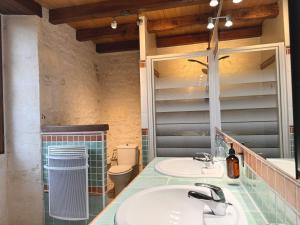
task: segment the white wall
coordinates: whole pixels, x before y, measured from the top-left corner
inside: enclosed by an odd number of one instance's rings
[[[8,213],[8,224],[13,225],[39,225],[43,224],[43,204],[41,174],[41,157],[40,134],[40,109],[39,86],[38,47],[38,38],[39,20],[37,17],[25,16],[5,16],[4,21],[4,71],[5,119],[7,162],[7,194],[8,202],[6,206]]]
[[[0,200],[1,198],[0,205],[0,225],[7,225],[7,212],[8,214],[7,207],[7,157],[6,153],[1,155],[0,156]],[[1,67],[0,69],[2,69]]]
[[[280,0],[278,1],[279,9],[279,14],[276,18],[270,19],[265,20],[263,24],[263,30],[262,28],[263,34],[260,41],[263,43],[268,43],[285,42],[285,45],[288,46],[290,45],[289,26],[288,4],[288,0]]]
[[[207,43],[202,43],[198,44],[186,45],[170,47],[158,48],[156,54],[157,52],[157,55],[165,54],[184,53],[199,51],[204,51],[207,49],[208,45]],[[219,48],[231,48],[244,46],[260,44],[261,42],[260,36],[256,38],[252,38],[235,40],[227,41],[221,41],[219,44]]]
[[[0,225],[7,225],[7,212],[8,214],[7,207],[7,172],[7,162],[6,155],[0,155],[0,200],[1,198],[0,205]]]

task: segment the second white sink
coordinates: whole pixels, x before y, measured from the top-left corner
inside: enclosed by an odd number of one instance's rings
[[[222,177],[224,173],[224,167],[222,163],[220,162],[215,162],[210,168],[206,168],[205,163],[200,161],[195,160],[192,158],[170,158],[172,159],[167,159],[160,162],[155,165],[155,169],[159,172],[166,175],[178,177],[188,177],[192,178],[203,177],[209,178],[207,177],[215,178]]]
[[[220,216],[212,215],[210,210],[202,200],[190,198],[188,196],[189,191],[193,191],[205,193],[209,190],[202,187],[179,185],[172,185],[168,186],[163,186],[147,189],[132,196],[122,203],[115,216],[115,224],[118,225],[216,225],[220,224],[229,225],[247,225],[247,221],[244,213],[240,205],[233,194],[229,191],[223,188],[225,199],[232,204],[227,207],[225,216]]]

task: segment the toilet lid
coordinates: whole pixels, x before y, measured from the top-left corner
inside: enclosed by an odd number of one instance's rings
[[[108,173],[111,174],[121,174],[129,172],[132,170],[132,167],[128,165],[115,165],[117,166],[113,166],[109,169]]]

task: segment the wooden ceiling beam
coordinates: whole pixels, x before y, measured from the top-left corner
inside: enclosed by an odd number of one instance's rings
[[[32,0],[0,0],[0,13],[6,15],[37,15],[41,17],[42,17],[42,9],[41,5],[36,2]]]
[[[205,32],[203,33],[194,34],[186,35],[182,35],[166,37],[161,37],[157,38],[157,47],[159,48],[164,47],[168,47],[182,45],[196,44],[200,43],[204,43],[209,41],[209,32]],[[262,34],[262,26],[256,26],[254,27],[249,27],[236,29],[226,30],[221,30],[219,33],[219,39],[220,41],[224,41],[249,38],[260,37]]]
[[[78,30],[76,36],[78,41],[85,41],[94,40],[105,39],[109,38],[113,40],[114,38],[118,40],[123,37],[124,40],[129,39],[131,40],[138,36],[139,31],[138,26],[134,23],[128,24],[119,25],[117,29],[112,29],[110,26],[106,27],[95,28]],[[179,17],[170,19],[152,20],[148,21],[148,32],[153,33],[170,30],[182,27],[189,26],[197,24],[201,25],[206,26],[208,17],[211,16],[210,14],[200,15],[201,16],[196,15],[192,16]],[[277,17],[279,12],[278,4],[276,2],[275,4],[263,5],[263,6],[247,8],[225,11],[222,15],[232,15],[233,20],[237,21],[254,20],[260,20]],[[203,35],[200,35],[199,39],[203,39]],[[186,36],[189,37],[189,35]]]
[[[197,24],[207,24],[207,21],[211,14],[204,14],[200,15],[196,15],[180,17],[167,19],[156,20],[152,20],[148,21],[147,28],[148,26],[148,32],[153,33],[175,29],[180,27],[189,26]],[[273,3],[275,4],[262,5],[254,7],[248,8],[244,8],[232,10],[226,10],[222,12],[222,15],[231,15],[233,19],[237,21],[250,20],[262,20],[270,18],[274,18],[278,16],[279,12],[279,7],[277,3]]]
[[[173,46],[184,45],[200,43],[208,43],[209,41],[209,37],[210,33],[208,32],[202,32],[204,33],[191,34],[185,35],[181,35],[162,37],[157,37],[157,41],[156,43],[158,48],[163,47],[169,47]]]
[[[208,5],[209,0],[133,0],[129,1],[119,0],[115,0],[113,1],[107,1],[95,3],[76,6],[60,8],[55,9],[51,9],[49,13],[49,21],[54,24],[60,24],[92,19],[99,18],[112,17],[132,15],[135,15],[142,12],[173,8],[178,7],[191,5],[202,4]]]
[[[91,40],[95,41],[99,39],[99,38],[104,39],[109,38],[114,39],[114,37],[128,39],[128,38],[133,39],[138,39],[139,35],[139,27],[134,23],[132,24],[126,24],[120,25],[116,28],[118,29],[113,29],[109,26],[110,27],[102,27],[98,28],[86,29],[78,30],[76,33],[76,39],[79,41],[87,41]]]
[[[164,47],[168,47],[181,45],[185,45],[203,43],[208,42],[209,38],[209,32],[203,32],[203,33],[184,35],[165,37],[161,37],[157,38],[157,47],[159,48]],[[220,41],[225,41],[237,39],[260,37],[262,34],[262,25],[259,26],[243,28],[228,30],[221,30],[219,35]],[[96,44],[96,51],[99,53],[107,53],[127,51],[139,50],[139,40],[134,40],[130,41],[127,41],[111,43]]]
[[[97,53],[108,53],[117,52],[128,51],[139,50],[139,41],[137,40],[132,40],[134,41],[129,41],[110,43],[98,44],[96,45],[96,49]]]

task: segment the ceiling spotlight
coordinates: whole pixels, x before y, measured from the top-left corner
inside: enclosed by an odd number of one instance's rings
[[[241,0],[233,0],[233,3],[237,4],[243,1]]]
[[[226,21],[225,26],[227,27],[231,27],[233,24],[231,16],[226,16]]]
[[[210,3],[211,8],[212,7],[216,7],[219,3],[218,0],[211,0]],[[234,0],[236,1],[238,0]]]
[[[214,28],[213,18],[211,17],[208,18],[208,23],[207,28],[211,30],[212,29]]]
[[[117,27],[118,25],[116,20],[114,18],[113,21],[111,23],[111,28],[113,29],[117,29]]]

